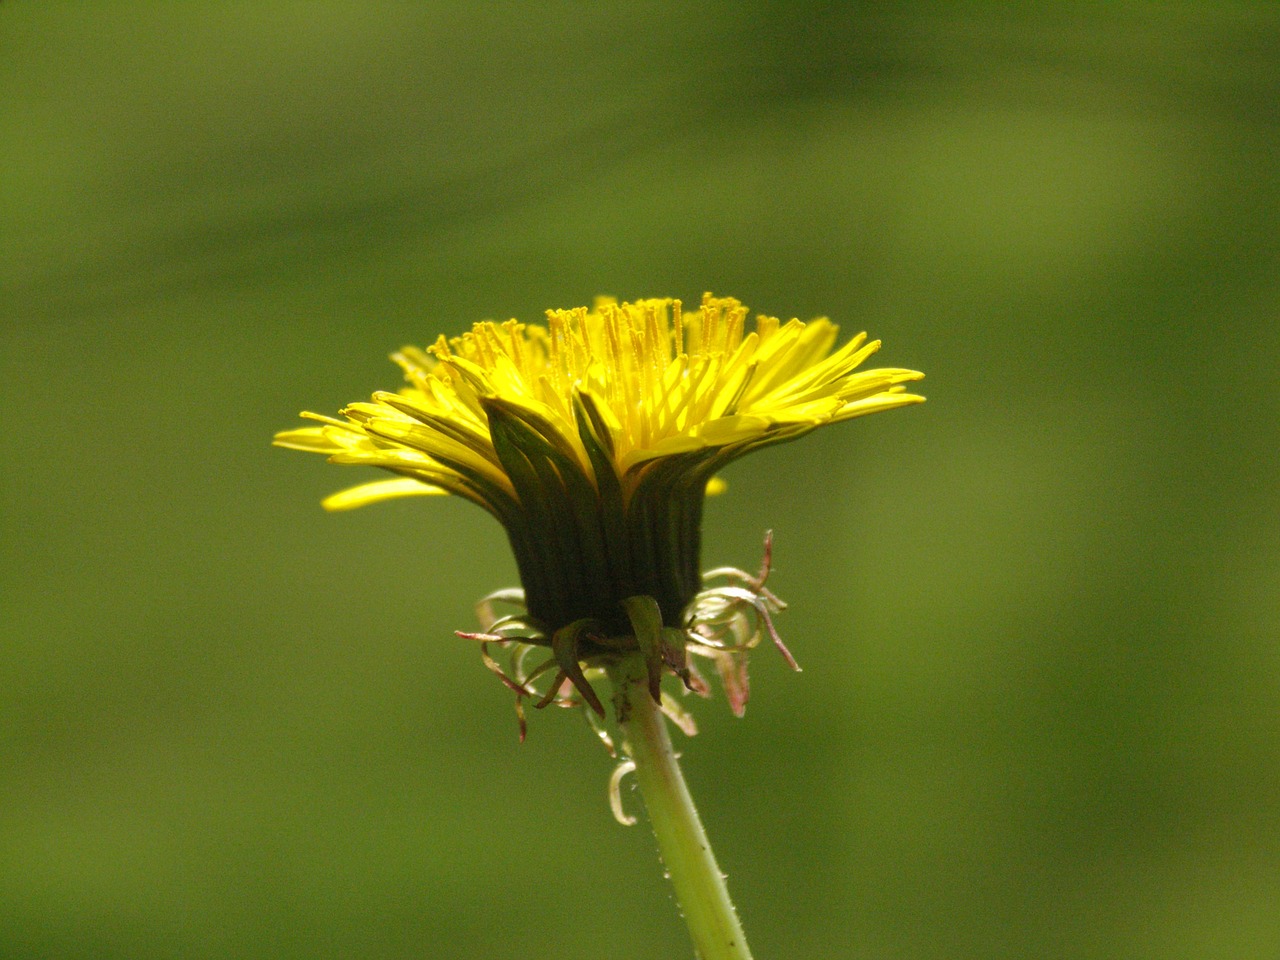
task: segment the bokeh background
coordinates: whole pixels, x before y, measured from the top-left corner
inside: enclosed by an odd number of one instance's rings
[[[721,701],[695,705],[703,733],[683,746],[687,771],[760,958],[1269,958],[1280,956],[1280,511],[1277,493],[1280,211],[1280,7],[1273,3],[169,3],[0,3],[0,378],[5,428],[0,606],[0,956],[18,958],[671,958],[691,953],[646,826],[617,826],[605,801],[611,762],[574,714],[537,714],[521,747],[509,698],[452,630],[471,626],[473,598],[515,580],[501,529],[465,502],[416,500],[326,516],[318,500],[365,475],[267,445],[303,408],[326,411],[399,382],[387,352],[470,324],[619,296],[727,294],[782,317],[823,315],[886,340],[881,361],[925,370],[928,405],[847,424],[736,464],[708,515],[706,564],[755,565],[764,529],[777,532],[776,589],[793,604],[780,623],[805,672],[759,651],[748,717],[736,722]]]

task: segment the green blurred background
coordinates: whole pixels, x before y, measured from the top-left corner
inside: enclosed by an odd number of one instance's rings
[[[780,623],[805,672],[760,651],[748,717],[735,722],[722,701],[695,705],[703,733],[683,746],[687,771],[760,958],[1267,958],[1280,956],[1280,517],[1276,478],[1280,288],[1280,6],[1273,3],[842,4],[832,3],[91,3],[9,0],[0,5],[0,338],[5,435],[0,591],[0,956],[18,958],[671,958],[691,953],[646,826],[618,827],[605,803],[610,761],[574,714],[536,714],[520,747],[509,698],[452,630],[472,626],[472,599],[515,580],[501,529],[465,502],[416,500],[326,516],[320,497],[370,475],[268,447],[271,432],[399,382],[387,352],[470,324],[619,296],[727,294],[782,317],[821,315],[885,339],[882,362],[926,370],[926,406],[858,421],[736,464],[708,515],[706,564],[755,565],[766,526],[777,531],[776,589],[793,604]]]

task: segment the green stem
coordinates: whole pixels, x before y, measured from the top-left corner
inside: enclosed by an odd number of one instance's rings
[[[648,692],[646,662],[640,657],[630,657],[610,671],[615,690],[615,706],[635,764],[635,775],[663,859],[692,938],[696,955],[703,960],[751,960],[751,954],[726,886],[672,748],[664,716]]]

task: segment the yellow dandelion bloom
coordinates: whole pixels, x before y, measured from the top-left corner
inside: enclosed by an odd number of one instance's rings
[[[698,310],[685,312],[679,300],[598,301],[594,308],[547,311],[547,325],[481,322],[459,338],[440,338],[425,350],[407,347],[392,356],[402,368],[408,385],[347,406],[339,418],[303,413],[318,425],[278,433],[276,445],[328,455],[330,462],[381,467],[397,476],[341,491],[323,502],[328,509],[341,510],[392,497],[445,493],[461,496],[488,510],[504,525],[515,552],[530,622],[540,624],[546,636],[584,619],[601,635],[628,632],[627,598],[653,597],[666,627],[682,628],[686,608],[700,589],[700,522],[704,495],[719,470],[751,450],[796,438],[819,426],[922,401],[903,387],[923,374],[900,368],[857,369],[880,345],[861,334],[836,350],[837,327],[825,318],[807,322],[758,316],[752,331],[745,330],[748,311],[739,301],[705,295]]]

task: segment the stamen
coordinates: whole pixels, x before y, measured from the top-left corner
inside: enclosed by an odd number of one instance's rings
[[[444,361],[450,359],[451,355],[448,340],[444,334],[440,334],[435,342],[426,349],[439,360]]]
[[[739,304],[729,310],[724,332],[723,350],[725,354],[729,354],[736,350],[742,340],[746,310]]]
[[[640,331],[631,325],[628,332],[632,355],[635,360],[630,376],[626,377],[627,393],[625,400],[629,414],[638,421],[638,431],[634,432],[639,446],[648,446],[651,436],[650,405],[644,401],[650,392],[645,381],[646,366],[644,362],[645,350]]]
[[[606,396],[611,407],[615,411],[622,408],[619,388],[626,379],[622,361],[621,341],[619,328],[620,310],[615,304],[605,305],[603,314],[607,365],[611,370],[616,371],[618,375],[610,378],[606,381],[607,391]],[[626,427],[625,420],[623,426],[625,431]]]
[[[720,302],[713,298],[710,293],[705,293],[701,310],[702,318],[701,341],[699,345],[701,354],[709,355],[714,351],[718,335],[719,323],[721,311]]]
[[[486,370],[491,370],[495,364],[494,359],[486,333],[486,323],[476,323],[473,327],[472,333],[467,335],[467,341],[476,362]]]
[[[672,323],[674,355],[679,358],[684,352],[684,321],[682,311],[682,302],[675,298],[672,302],[672,310],[673,316]]]
[[[759,336],[762,343],[766,341],[774,334],[778,331],[780,323],[779,318],[762,314],[757,316],[756,321],[756,331]]]
[[[513,363],[527,381],[531,381],[527,351],[527,338],[523,335],[524,325],[513,318],[502,325],[506,333],[508,343],[507,352]]]

